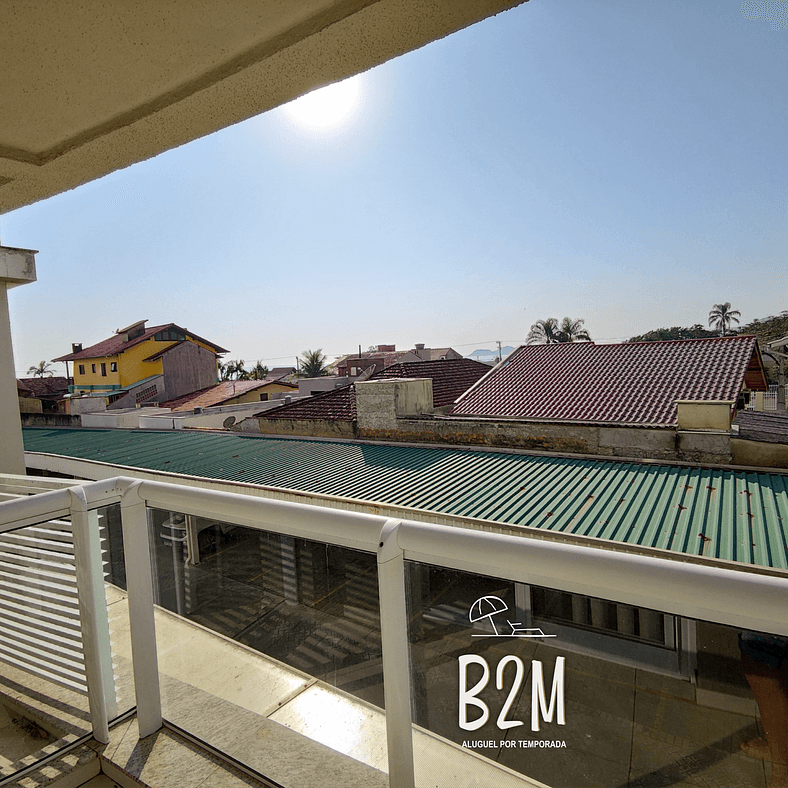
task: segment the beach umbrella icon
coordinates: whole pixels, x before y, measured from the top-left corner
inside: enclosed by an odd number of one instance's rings
[[[508,610],[508,606],[498,596],[485,596],[476,600],[471,607],[469,613],[469,618],[472,623],[477,622],[485,618],[489,618],[492,627],[495,635],[499,634],[493,620],[493,616]]]

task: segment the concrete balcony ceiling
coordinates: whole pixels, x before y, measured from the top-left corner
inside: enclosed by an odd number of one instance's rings
[[[55,5],[45,0],[11,0],[4,5],[0,39],[0,190],[0,212],[5,212],[64,191],[270,109],[321,86],[349,77],[524,1],[515,0],[269,0],[190,1],[117,3],[95,0]]]

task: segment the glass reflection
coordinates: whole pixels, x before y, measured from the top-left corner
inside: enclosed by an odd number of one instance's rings
[[[414,683],[414,722],[454,743],[553,788],[613,788],[659,786],[785,786],[781,752],[788,716],[780,717],[787,681],[784,641],[745,636],[741,650],[738,629],[578,595],[409,562],[410,636]],[[748,653],[748,643],[761,651]]]

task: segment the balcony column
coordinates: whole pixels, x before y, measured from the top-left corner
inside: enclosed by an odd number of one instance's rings
[[[0,246],[0,448],[0,473],[25,475],[25,466],[20,414],[16,384],[16,376],[13,353],[8,302],[8,290],[13,287],[36,281],[35,258],[36,251]]]

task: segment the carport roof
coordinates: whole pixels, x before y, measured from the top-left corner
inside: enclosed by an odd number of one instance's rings
[[[411,508],[623,543],[788,570],[788,476],[774,473],[597,460],[507,452],[260,437],[217,433],[27,428],[24,432],[25,451],[60,455],[126,467],[232,481]]]

